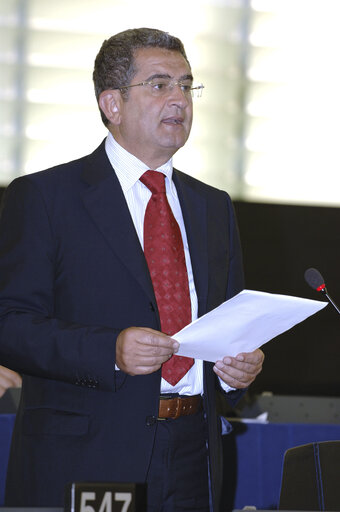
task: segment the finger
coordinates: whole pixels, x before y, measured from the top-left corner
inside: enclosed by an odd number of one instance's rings
[[[223,358],[223,364],[227,367],[237,369],[244,372],[257,375],[261,371],[263,358],[259,357],[253,358],[255,357],[244,357],[248,354],[240,354],[234,358],[228,357]]]
[[[158,331],[156,331],[150,328],[141,328],[140,336],[138,340],[141,344],[149,345],[155,347],[171,348],[172,352],[177,352],[179,347],[179,343],[174,339],[167,335]]]
[[[170,359],[172,357],[172,353],[171,355],[161,358],[139,358],[137,362],[137,359],[134,364],[130,369],[130,374],[133,375],[147,374],[152,373],[160,369],[163,363]]]
[[[135,366],[143,366],[147,367],[158,366],[158,367],[162,364],[167,361],[171,358],[173,354],[169,353],[170,354],[151,356],[153,355],[148,354],[144,355],[134,355],[134,357],[132,361],[134,362]]]
[[[155,330],[144,328],[129,328],[122,331],[117,338],[116,347],[119,352],[124,353],[131,356],[136,355],[148,355],[146,354],[155,355],[168,355],[174,352],[174,344],[171,338]]]
[[[227,377],[232,379],[237,382],[248,383],[251,378],[255,378],[256,374],[254,373],[249,373],[243,370],[229,365],[225,365],[222,361],[217,361],[214,368],[217,370],[219,375],[223,377]]]
[[[160,358],[162,363],[168,358],[169,358],[175,353],[171,345],[165,346],[167,347],[149,345],[142,343],[136,342],[133,347],[128,348],[127,346],[124,352],[127,354],[133,352],[133,356],[136,357],[143,358],[151,360]]]
[[[242,363],[238,361],[234,358],[230,358],[226,357],[223,361],[217,361],[215,365],[218,370],[224,374],[240,382],[246,383],[252,382],[262,369],[262,365],[257,366],[250,364],[246,363]]]
[[[129,374],[134,375],[144,373],[150,373],[159,369],[161,365],[171,357],[179,345],[177,341],[164,334],[149,328],[136,328],[132,327],[122,331],[117,337],[116,346],[116,363],[119,368]]]
[[[254,351],[249,353],[241,353],[237,355],[235,359],[241,362],[247,362],[245,363],[256,365],[254,366],[262,365],[264,360],[264,354],[262,350],[258,349]]]
[[[256,375],[251,375],[244,372],[243,373],[237,370],[226,367],[222,365],[220,367],[220,362],[215,364],[214,368],[214,372],[227,384],[232,387],[239,389],[243,389],[249,386],[255,379]]]
[[[233,361],[229,364],[225,364],[224,371],[230,372],[231,373],[236,376],[241,374],[245,374],[251,376],[255,376],[259,374],[262,369],[262,365],[257,365],[246,363],[241,363],[235,360],[231,360]]]

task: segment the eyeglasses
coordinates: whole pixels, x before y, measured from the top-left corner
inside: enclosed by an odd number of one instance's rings
[[[194,84],[189,80],[178,80],[170,78],[157,78],[135,84],[124,86],[115,88],[121,90],[139,86],[148,86],[149,90],[153,96],[161,97],[165,96],[171,92],[176,85],[178,85],[185,96],[200,97],[202,93],[204,86],[203,84]]]

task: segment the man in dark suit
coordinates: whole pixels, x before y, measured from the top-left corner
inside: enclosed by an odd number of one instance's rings
[[[163,327],[164,315],[145,248],[143,225],[152,192],[141,180],[149,170],[165,175],[166,207],[175,218],[172,224],[180,233],[185,271],[185,284],[190,302],[190,321],[206,313],[243,289],[243,278],[240,245],[232,205],[228,195],[172,168],[172,156],[188,139],[192,120],[192,94],[196,89],[182,42],[166,33],[151,28],[124,31],[104,42],[95,62],[94,83],[102,118],[109,131],[107,139],[91,154],[78,160],[15,180],[7,189],[0,224],[0,362],[23,375],[22,396],[15,426],[7,477],[6,504],[20,506],[62,506],[64,485],[72,481],[127,481],[148,483],[148,511],[169,512],[218,510],[221,487],[221,425],[216,411],[215,392],[220,391],[232,405],[261,370],[263,355],[260,350],[225,358],[215,364],[194,360],[179,381],[168,382],[161,372],[178,350],[178,344]],[[181,314],[177,307],[174,319]]]

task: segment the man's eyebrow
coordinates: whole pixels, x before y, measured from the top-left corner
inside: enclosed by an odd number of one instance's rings
[[[192,74],[188,74],[184,75],[178,79],[183,81],[185,80],[189,80],[193,81],[193,77]]]
[[[148,81],[159,78],[163,78],[172,79],[173,77],[166,73],[162,74],[163,73],[156,73],[147,78],[146,82],[147,81]],[[193,81],[193,76],[190,74],[184,74],[186,75],[182,75],[178,80],[182,81],[187,80]]]

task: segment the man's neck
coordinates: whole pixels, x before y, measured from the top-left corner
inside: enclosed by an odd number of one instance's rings
[[[148,168],[153,170],[158,168],[165,164],[172,158],[173,154],[171,151],[164,151],[157,154],[150,154],[146,147],[144,152],[136,152],[133,147],[127,147],[125,143],[121,139],[121,137],[112,130],[110,128],[110,132],[116,143],[120,145],[127,152],[132,155],[145,164]]]

